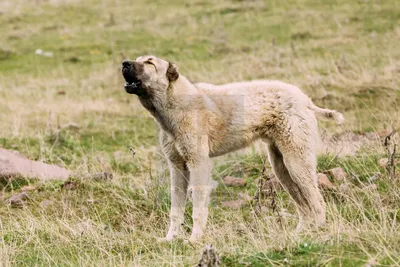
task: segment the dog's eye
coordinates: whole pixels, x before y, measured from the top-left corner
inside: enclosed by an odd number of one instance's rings
[[[154,63],[148,60],[143,62],[145,63],[143,64],[149,64],[154,66],[155,67],[156,67]]]

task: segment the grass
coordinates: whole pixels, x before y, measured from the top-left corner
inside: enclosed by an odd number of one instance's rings
[[[168,225],[169,199],[168,170],[158,147],[156,125],[137,100],[123,92],[119,65],[124,57],[134,58],[139,55],[151,53],[177,63],[181,72],[191,80],[219,83],[248,79],[279,79],[300,86],[318,105],[339,110],[344,113],[346,124],[340,128],[321,120],[320,127],[332,135],[347,131],[365,133],[399,128],[400,70],[400,7],[396,1],[310,1],[207,1],[129,1],[123,0],[95,1],[50,1],[4,0],[0,5],[0,146],[18,151],[30,158],[60,165],[77,171],[74,190],[65,189],[62,183],[21,179],[0,182],[0,265],[5,266],[155,266],[192,266],[198,260],[203,244],[192,247],[179,240],[170,244],[158,244],[155,239],[165,235]],[[248,266],[283,265],[304,266],[325,265],[330,266],[399,265],[400,230],[399,225],[400,195],[398,180],[390,180],[376,161],[385,155],[384,149],[377,143],[362,149],[354,155],[339,158],[332,155],[320,155],[318,165],[319,172],[341,165],[350,177],[337,190],[323,192],[328,205],[327,224],[320,229],[295,235],[296,217],[285,217],[281,223],[265,199],[262,216],[256,216],[250,202],[239,210],[223,208],[220,201],[237,199],[241,192],[254,196],[263,164],[262,158],[254,148],[218,159],[212,175],[218,182],[226,175],[245,177],[249,184],[246,188],[234,189],[219,185],[212,198],[208,228],[204,243],[214,244],[225,266]],[[5,205],[5,200],[28,184],[34,186],[26,205],[19,209]],[[112,170],[114,180],[97,182],[84,179],[84,173]],[[294,205],[285,192],[277,192],[277,207],[294,214]],[[191,229],[190,204],[187,209],[185,230]],[[34,54],[37,49],[53,53],[52,58]],[[77,124],[79,129],[63,127],[71,123]],[[130,146],[137,150],[134,158],[129,152]],[[371,181],[373,174],[380,178]]]

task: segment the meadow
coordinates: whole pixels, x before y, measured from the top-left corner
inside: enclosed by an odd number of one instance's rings
[[[394,0],[363,0],[355,1],[333,0],[284,0],[280,1],[242,0],[145,1],[141,0],[1,0],[0,8],[0,147],[16,150],[31,159],[58,165],[75,171],[68,188],[63,181],[43,182],[33,179],[0,180],[0,266],[195,266],[206,243],[216,247],[223,266],[400,266],[400,175],[392,177],[377,161],[387,155],[381,141],[385,134],[400,127],[400,4]],[[145,54],[152,54],[176,63],[181,73],[194,82],[224,83],[241,80],[276,79],[297,85],[312,98],[317,105],[338,110],[344,114],[346,121],[341,127],[322,119],[319,124],[322,134],[336,140],[333,151],[321,151],[318,160],[318,171],[323,172],[334,167],[342,167],[348,176],[344,181],[334,181],[335,189],[323,191],[327,206],[327,223],[323,227],[295,234],[297,219],[293,202],[283,190],[261,197],[261,213],[251,199],[257,193],[258,179],[272,173],[264,155],[257,146],[216,159],[212,178],[220,183],[212,195],[208,228],[202,244],[191,245],[178,240],[169,244],[155,242],[168,230],[170,201],[169,172],[158,144],[157,125],[135,96],[125,94],[120,66],[123,59],[134,58]],[[23,206],[16,208],[6,204],[7,198],[29,187],[29,198]],[[245,178],[248,186],[240,188],[226,187],[221,180],[227,175]],[[114,179],[99,181],[84,178],[90,173],[111,172]],[[245,203],[238,209],[223,207],[221,202],[245,198]],[[373,136],[348,153],[339,153],[366,136]],[[185,218],[185,228],[189,235],[192,223],[189,202]],[[400,140],[398,133],[391,142]]]

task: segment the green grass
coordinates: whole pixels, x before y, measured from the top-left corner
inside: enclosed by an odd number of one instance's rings
[[[20,178],[11,181],[0,179],[0,266],[191,266],[196,263],[204,244],[211,243],[218,251],[225,266],[306,266],[323,265],[332,266],[399,265],[400,230],[399,225],[400,196],[398,180],[391,180],[376,161],[386,154],[378,140],[365,145],[357,153],[345,157],[323,154],[318,158],[318,171],[323,172],[332,167],[344,167],[349,179],[341,184],[337,182],[338,190],[324,191],[328,209],[327,224],[320,229],[294,235],[297,217],[280,218],[270,209],[271,198],[263,199],[262,215],[256,215],[251,201],[237,211],[222,207],[221,201],[238,199],[241,192],[254,197],[265,159],[254,148],[216,160],[212,178],[220,182],[225,175],[244,177],[249,184],[244,188],[231,188],[220,184],[212,196],[208,231],[202,244],[193,247],[178,240],[170,244],[158,244],[155,239],[166,234],[170,202],[168,170],[158,146],[157,126],[135,97],[125,94],[119,68],[123,57],[134,58],[143,54],[153,54],[177,63],[182,74],[194,81],[221,83],[249,79],[279,79],[299,86],[320,106],[339,110],[344,113],[346,124],[340,128],[330,122],[320,121],[321,129],[331,135],[349,131],[359,134],[399,128],[400,40],[400,7],[396,1],[317,1],[313,0],[257,1],[141,1],[114,0],[104,1],[47,1],[5,0],[0,6],[0,146],[17,151],[31,159],[57,164],[77,171],[72,181],[78,186],[73,190],[64,189],[62,182],[44,182]],[[10,196],[21,191],[27,184],[35,187],[24,207],[12,208],[4,202]],[[285,192],[279,191],[276,197],[276,207],[295,215],[294,204]],[[95,182],[84,178],[86,173],[113,171],[113,180]],[[188,235],[192,225],[189,202],[185,215],[185,229]],[[53,53],[53,57],[43,57],[34,53],[38,49]],[[78,129],[63,127],[71,123],[78,124]],[[131,146],[137,151],[134,157],[128,152]],[[351,145],[355,140],[346,140],[345,145]]]

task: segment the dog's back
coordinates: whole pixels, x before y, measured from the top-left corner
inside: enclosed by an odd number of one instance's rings
[[[343,123],[344,119],[342,114],[335,110],[324,109],[314,105],[310,98],[297,87],[293,85],[280,81],[272,80],[256,80],[252,81],[238,82],[220,85],[215,85],[207,83],[199,83],[193,84],[220,105],[230,106],[229,102],[235,101],[237,106],[242,101],[250,102],[254,101],[254,104],[263,104],[258,102],[260,97],[265,99],[269,102],[272,101],[274,106],[281,106],[281,111],[286,112],[295,105],[295,108],[308,108],[314,111],[316,115],[318,115],[328,119],[334,119],[339,124]]]

